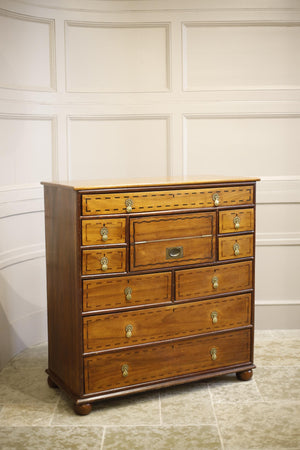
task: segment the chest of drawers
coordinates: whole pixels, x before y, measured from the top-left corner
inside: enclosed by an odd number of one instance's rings
[[[240,380],[251,379],[253,367],[254,297],[255,187],[257,179],[208,177],[195,179],[181,179],[141,180],[88,183],[44,183],[46,242],[49,360],[48,382],[51,387],[58,386],[66,391],[74,401],[74,409],[79,414],[89,414],[93,402],[107,398],[125,395],[235,372]]]

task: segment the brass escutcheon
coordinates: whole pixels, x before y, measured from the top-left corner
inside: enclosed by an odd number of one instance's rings
[[[126,287],[124,291],[126,300],[129,301],[131,300],[132,296],[132,288],[130,287]]]
[[[128,337],[129,339],[132,335],[133,327],[131,324],[127,324],[129,325],[126,325],[125,330],[127,339]]]
[[[218,277],[214,276],[212,279],[212,284],[214,289],[217,289],[219,286],[218,281]]]
[[[217,349],[215,348],[213,348],[210,350],[211,358],[214,362],[217,358]]]
[[[122,373],[123,377],[127,377],[128,376],[129,368],[127,364],[123,364],[121,368]]]
[[[240,252],[240,246],[237,242],[233,245],[234,255],[237,256],[238,256]]]
[[[212,197],[213,201],[215,206],[219,206],[220,202],[220,197],[218,193],[214,193]]]
[[[108,269],[108,258],[106,257],[102,257],[100,261],[101,267],[102,270],[105,271]]]
[[[211,312],[212,323],[215,324],[218,322],[218,313],[216,311],[212,311],[214,312]]]
[[[104,241],[104,242],[108,240],[108,229],[104,226],[103,226],[100,231],[102,241]]]
[[[125,202],[126,210],[128,213],[132,212],[133,202],[133,200],[131,199],[126,199]]]
[[[234,225],[236,230],[238,230],[240,226],[240,222],[241,220],[239,216],[235,216],[233,220]]]
[[[181,246],[177,247],[167,248],[166,251],[166,259],[175,259],[183,257],[183,247]]]

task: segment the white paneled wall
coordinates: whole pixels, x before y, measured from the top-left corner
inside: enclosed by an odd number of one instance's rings
[[[0,368],[12,356],[27,346],[46,339],[46,299],[44,245],[43,202],[40,180],[207,174],[259,176],[257,218],[256,322],[259,328],[300,327],[300,293],[297,277],[299,271],[300,249],[300,8],[299,0],[254,0],[247,4],[242,0],[41,0],[0,0],[0,280]]]

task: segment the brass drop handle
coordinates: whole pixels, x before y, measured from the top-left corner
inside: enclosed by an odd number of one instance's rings
[[[126,287],[124,291],[126,300],[129,301],[132,299],[132,288],[128,287]]]
[[[102,241],[106,242],[108,239],[108,229],[104,226],[103,226],[100,231]]]
[[[215,206],[219,206],[220,202],[220,197],[218,193],[214,193],[212,198]]]
[[[125,202],[126,210],[128,213],[132,212],[133,203],[132,199],[126,199]]]
[[[100,261],[101,267],[102,270],[105,271],[108,269],[108,258],[106,257],[102,257]]]
[[[210,350],[211,358],[214,362],[217,358],[217,349],[215,348],[213,348]]]
[[[123,364],[121,369],[123,377],[127,377],[129,372],[129,368],[127,364]]]
[[[214,289],[217,289],[219,287],[218,278],[219,277],[214,276],[212,279],[212,285]]]
[[[239,216],[235,216],[233,220],[234,226],[236,231],[237,230],[238,230],[240,226],[240,222],[241,220]]]
[[[125,328],[126,336],[127,338],[131,338],[133,329],[133,326],[130,324],[128,324]]]
[[[236,242],[233,246],[234,254],[236,256],[238,256],[240,252],[240,245],[237,243]]]
[[[215,324],[218,322],[218,313],[216,311],[212,311],[214,312],[211,312],[212,323]]]

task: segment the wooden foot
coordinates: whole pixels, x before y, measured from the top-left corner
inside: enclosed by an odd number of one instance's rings
[[[92,405],[89,403],[85,404],[74,404],[74,411],[79,415],[87,415],[91,412],[92,408]]]
[[[252,377],[253,373],[252,369],[249,370],[241,372],[237,372],[236,375],[239,380],[244,381],[249,381]]]
[[[58,387],[50,377],[48,375],[47,381],[50,388],[58,388]]]

